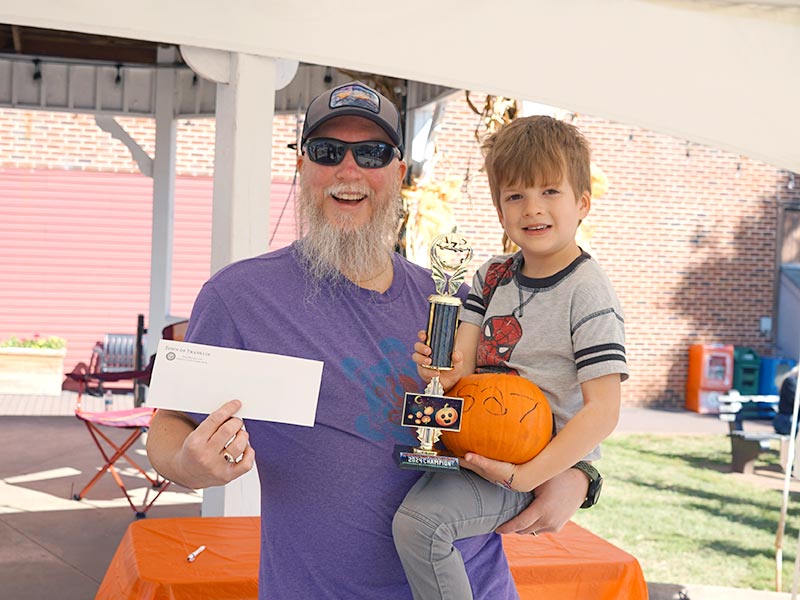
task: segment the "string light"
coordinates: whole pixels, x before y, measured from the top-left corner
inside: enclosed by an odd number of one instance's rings
[[[735,176],[736,178],[740,178],[742,169],[741,166],[741,162],[737,163],[737,164]]]
[[[121,70],[123,65],[118,63],[116,66],[116,75],[115,80],[114,80],[116,85],[120,85],[122,81]]]
[[[40,67],[40,59],[34,59],[33,62],[34,66],[34,70],[33,75],[32,77],[34,81],[38,81],[42,79],[42,75]]]
[[[187,64],[177,61],[170,63],[158,63],[154,64],[146,63],[118,63],[109,61],[85,59],[76,59],[57,57],[48,57],[44,60],[30,56],[18,55],[7,55],[2,58],[7,62],[32,63],[35,65],[56,65],[79,66],[113,67],[119,64],[128,69],[145,69],[149,70],[166,69],[173,69],[188,70],[191,68]]]
[[[795,177],[794,173],[790,173],[788,179],[787,185],[787,189],[792,190],[795,188]]]

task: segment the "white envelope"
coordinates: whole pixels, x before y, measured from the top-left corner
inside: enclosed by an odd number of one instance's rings
[[[242,407],[235,416],[240,417],[308,426],[314,425],[323,365],[321,361],[184,342],[160,340],[146,402],[147,406],[197,413],[211,413],[228,400],[237,399],[242,400]]]

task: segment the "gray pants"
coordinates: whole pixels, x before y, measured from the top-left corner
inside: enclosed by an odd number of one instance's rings
[[[489,533],[527,507],[533,499],[533,494],[510,491],[488,481],[468,470],[462,469],[459,473],[426,472],[409,491],[394,517],[392,529],[396,548],[408,579],[415,600],[471,600],[473,596],[462,557],[453,544],[455,540]]]

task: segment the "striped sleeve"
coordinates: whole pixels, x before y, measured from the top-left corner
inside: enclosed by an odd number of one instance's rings
[[[582,383],[608,374],[619,373],[623,382],[628,378],[628,370],[625,346],[624,319],[616,298],[613,294],[592,299],[594,304],[600,301],[601,305],[573,323],[572,332],[575,364],[577,369],[578,380]]]

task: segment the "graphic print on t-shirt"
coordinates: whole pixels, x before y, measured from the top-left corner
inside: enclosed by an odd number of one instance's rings
[[[347,358],[342,361],[342,366],[347,376],[357,384],[358,389],[362,389],[365,396],[368,412],[356,416],[354,423],[356,430],[366,438],[375,441],[391,440],[401,443],[407,443],[415,438],[412,429],[401,426],[401,414],[405,392],[421,391],[421,385],[409,349],[396,338],[386,338],[379,343],[381,352],[370,365],[355,358]]]
[[[522,336],[522,326],[514,314],[491,317],[484,322],[477,351],[477,373],[492,372],[518,374],[517,370],[508,368],[506,361],[510,359],[511,354]],[[497,288],[512,282],[514,275],[513,263],[514,256],[502,263],[496,263],[489,266],[486,274],[482,291],[483,308],[487,309],[492,296]]]

